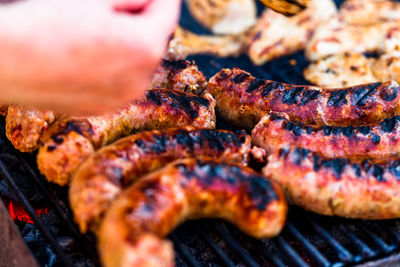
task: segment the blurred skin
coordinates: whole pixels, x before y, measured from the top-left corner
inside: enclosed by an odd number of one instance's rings
[[[133,99],[142,97],[149,83],[151,73],[164,53],[169,36],[173,31],[179,15],[180,0],[88,0],[82,1],[60,0],[28,0],[0,6],[0,104],[15,103],[53,110],[60,113],[77,114],[96,114],[114,110],[123,104]]]

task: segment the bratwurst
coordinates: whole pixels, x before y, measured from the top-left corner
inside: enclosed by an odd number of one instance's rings
[[[236,126],[251,129],[260,121],[261,117],[271,112],[278,112],[285,113],[290,120],[299,121],[305,124],[318,125],[343,126],[365,124],[378,122],[395,115],[400,114],[400,86],[395,82],[375,83],[339,89],[325,89],[313,86],[302,86],[282,83],[255,78],[248,73],[238,68],[231,69],[224,69],[211,78],[206,89],[213,95],[217,102],[216,111],[223,119]]]
[[[239,163],[243,165],[247,164],[251,146],[250,136],[243,132],[235,133],[223,130],[197,130],[193,128],[171,128],[160,131],[156,130],[143,132],[121,139],[112,144],[101,149],[86,160],[80,167],[72,179],[69,194],[70,203],[76,221],[84,233],[87,229],[96,230],[98,223],[104,212],[125,187],[139,178],[143,175],[161,167],[172,161],[180,158],[195,157],[212,157],[226,161]]]
[[[170,164],[164,168],[149,175],[135,183],[120,196],[112,205],[108,211],[100,227],[99,238],[99,251],[101,256],[102,264],[107,267],[118,266],[174,266],[173,246],[170,242],[162,239],[167,235],[179,224],[187,220],[208,217],[225,219],[233,223],[246,233],[257,238],[265,238],[277,235],[283,227],[286,217],[287,206],[283,194],[277,185],[249,168],[227,163],[218,163],[215,159],[209,160],[184,159]]]
[[[144,99],[126,105],[116,112],[100,116],[84,117],[70,117],[60,118],[56,123],[52,125],[43,137],[37,158],[39,171],[44,174],[49,181],[62,185],[68,184],[72,174],[85,159],[96,150],[120,137],[125,136],[135,131],[175,127],[192,126],[198,128],[215,128],[215,101],[208,92],[202,97],[183,92],[163,89],[154,89],[147,92]]]
[[[396,156],[400,156],[400,116],[396,116],[385,120],[383,122],[370,125],[341,127],[339,126],[311,126],[296,122],[292,122],[282,116],[271,114],[263,117],[252,131],[252,139],[254,144],[263,148],[269,153],[271,153],[283,147],[296,146],[305,148],[331,158],[337,157],[364,158],[384,158]]]

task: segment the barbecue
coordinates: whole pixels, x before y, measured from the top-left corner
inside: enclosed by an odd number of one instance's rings
[[[308,266],[339,266],[365,264],[364,266],[382,266],[400,264],[400,220],[375,221],[346,219],[335,217],[325,217],[290,205],[287,224],[279,236],[268,239],[254,239],[251,232],[241,226],[218,220],[206,220],[186,222],[171,233],[165,231],[162,235],[169,234],[166,238],[172,241],[175,252],[175,258],[171,259],[171,246],[167,245],[163,255],[167,255],[166,259],[175,261],[177,266]],[[36,163],[36,155],[19,153],[5,138],[5,126],[3,118],[0,124],[0,195],[3,200],[0,204],[0,225],[6,226],[0,242],[0,254],[5,256],[1,259],[8,265],[26,265],[33,266],[37,263],[41,266],[99,266],[99,257],[96,247],[96,237],[90,233],[82,235],[74,221],[68,199],[68,188],[47,182],[46,178],[40,175]],[[211,56],[195,56],[191,57],[208,79],[223,69],[238,67],[247,71],[262,81],[267,80],[278,81],[289,84],[307,84],[302,77],[302,71],[307,64],[302,52],[269,62],[265,65],[257,67],[245,56],[221,59]],[[177,168],[172,164],[165,167],[173,170],[185,171],[185,177],[204,173],[203,167],[210,172],[214,163],[198,160],[182,160]],[[188,11],[184,5],[181,24],[197,34],[203,34],[207,32],[190,18]],[[294,158],[309,164],[309,159],[314,152],[302,150],[292,152],[280,150],[282,156],[297,154]],[[383,185],[382,176],[374,170],[378,167],[367,168],[360,165],[363,176],[368,175],[375,176],[376,181]],[[148,180],[141,180],[140,184],[131,186],[128,193],[136,192],[137,187],[158,179],[157,172],[150,175]],[[232,125],[218,118],[217,129],[237,130]],[[319,171],[331,172],[334,179],[337,174],[336,169],[321,163]],[[121,202],[115,202],[110,217],[117,212]],[[227,170],[233,170],[232,163],[224,163]],[[257,156],[258,151],[249,154],[250,159]],[[239,167],[251,171],[246,167],[236,166],[235,173]],[[321,162],[329,162],[321,157]],[[377,139],[371,136],[372,142]],[[342,128],[340,133],[346,134]],[[397,166],[392,161],[391,166]],[[221,182],[226,181],[221,176]],[[248,235],[238,229],[244,230]]]

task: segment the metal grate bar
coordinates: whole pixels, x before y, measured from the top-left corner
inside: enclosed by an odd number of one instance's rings
[[[214,227],[218,234],[225,239],[227,243],[229,243],[230,248],[234,251],[245,261],[247,267],[248,266],[258,266],[258,265],[254,259],[250,256],[248,254],[245,250],[233,237],[229,232],[224,225],[220,224],[214,224]]]
[[[290,222],[287,222],[286,227],[286,228],[291,235],[300,243],[315,260],[318,264],[320,266],[329,266],[330,262],[308,241]]]
[[[364,222],[361,222],[359,225],[362,229],[372,240],[374,242],[378,245],[381,251],[385,253],[389,253],[393,251],[396,247],[393,245],[388,245],[384,240],[373,233],[370,230],[365,224]]]
[[[314,222],[315,221],[310,220],[310,223],[314,230],[327,241],[328,244],[337,251],[339,259],[346,262],[351,262],[354,256],[346,249],[335,240],[326,230],[319,225]]]
[[[89,241],[80,234],[76,225],[72,221],[69,215],[59,206],[54,198],[46,189],[41,179],[22,156],[18,152],[18,157],[27,171],[28,171],[38,187],[47,198],[69,230],[72,234],[82,246],[90,255],[93,258],[97,258],[97,253]]]
[[[59,246],[52,233],[51,233],[46,225],[42,223],[41,219],[37,216],[33,208],[29,203],[22,193],[19,189],[13,178],[10,174],[2,161],[0,159],[0,171],[3,178],[7,183],[12,191],[18,199],[25,210],[29,215],[35,224],[40,230],[43,234],[43,235],[60,258],[64,266],[70,267],[74,266],[70,260]]]
[[[177,235],[173,233],[169,236],[172,241],[173,241],[175,249],[179,254],[183,256],[184,259],[192,266],[196,267],[200,267],[200,265],[191,253],[183,246],[181,241]]]
[[[375,257],[377,254],[377,252],[375,252],[357,237],[349,230],[344,225],[340,224],[339,227],[339,228],[341,231],[343,233],[349,238],[362,255],[362,259]]]
[[[236,266],[234,262],[230,260],[229,256],[227,256],[225,252],[219,247],[216,244],[208,235],[206,229],[205,231],[204,226],[198,226],[196,229],[199,234],[199,235],[212,249],[218,256],[223,262],[225,266],[231,267],[235,267]]]
[[[280,236],[279,236],[274,239],[285,253],[291,258],[296,265],[301,267],[305,267],[309,266],[308,264],[304,262],[304,261],[296,251]]]
[[[258,249],[261,253],[275,264],[275,266],[279,267],[283,267],[285,266],[281,259],[280,259],[274,255],[270,252],[269,251],[265,246],[265,245],[262,241],[256,240],[256,244]]]

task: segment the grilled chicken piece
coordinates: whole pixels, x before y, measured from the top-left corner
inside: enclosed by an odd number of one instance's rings
[[[219,57],[237,56],[242,53],[246,42],[246,35],[244,34],[220,36],[204,35],[198,35],[179,27],[175,30],[174,36],[170,42],[167,53],[167,58],[172,59],[185,59],[188,55],[203,54],[210,54]]]
[[[368,58],[361,54],[346,54],[342,55],[337,55],[316,61],[307,67],[304,72],[304,77],[312,83],[319,86],[332,87],[336,87],[351,86],[359,84],[375,82],[381,82],[393,80],[400,82],[400,56],[395,54],[384,54],[376,58]]]
[[[309,60],[317,60],[331,55],[342,54],[346,52],[353,53],[362,53],[367,51],[387,53],[391,51],[390,44],[394,43],[399,45],[399,30],[398,25],[400,22],[400,4],[385,0],[381,1],[367,0],[369,1],[355,1],[350,1],[341,8],[338,14],[319,26],[313,37],[307,45],[306,50],[306,55]]]
[[[400,87],[396,82],[376,83],[338,89],[325,89],[313,86],[302,86],[264,80],[255,78],[245,71],[235,68],[231,70],[224,69],[211,78],[208,83],[207,91],[213,95],[217,102],[216,112],[226,121],[236,126],[251,129],[258,123],[263,116],[271,112],[286,113],[290,120],[299,121],[305,124],[318,125],[342,126],[375,123],[400,113]]]
[[[266,10],[251,31],[248,38],[248,42],[246,48],[248,54],[250,58],[256,65],[260,65],[270,60],[286,55],[290,54],[303,49],[312,36],[316,28],[323,22],[327,20],[336,13],[336,8],[333,0],[312,0],[307,9],[295,16],[289,18],[277,13],[270,9]]]
[[[129,188],[115,201],[107,212],[100,228],[99,239],[99,252],[103,266],[107,267],[122,266],[174,266],[173,248],[171,242],[161,239],[166,236],[179,224],[189,219],[206,218],[223,218],[233,223],[244,232],[256,238],[265,238],[277,235],[283,227],[286,218],[287,204],[278,186],[249,168],[227,163],[217,163],[215,159],[207,160],[184,159],[170,164],[164,168],[143,178]]]
[[[164,89],[155,89],[147,92],[144,99],[126,105],[116,112],[100,116],[82,117],[68,117],[58,119],[42,138],[42,143],[37,158],[39,171],[50,181],[62,185],[68,184],[72,174],[85,159],[96,150],[122,136],[126,136],[134,131],[189,126],[200,128],[215,128],[215,101],[210,94],[206,93],[201,97],[188,93]]]
[[[164,59],[159,66],[155,71],[153,75],[151,83],[150,88],[162,88],[171,89],[188,92],[199,95],[203,92],[206,87],[207,83],[206,77],[203,74],[194,63],[186,60],[168,60]]]
[[[336,88],[356,85],[376,82],[379,81],[387,81],[393,79],[388,79],[378,80],[374,75],[373,70],[371,66],[373,62],[362,54],[350,54],[346,53],[346,54],[335,55],[312,63],[304,70],[304,78],[316,85],[326,87]]]
[[[270,8],[276,12],[287,15],[294,15],[304,10],[312,1],[313,0],[261,0],[266,6]]]
[[[400,160],[396,159],[385,162],[380,160],[367,160],[360,162],[346,158],[337,158],[329,159],[303,148],[284,148],[269,156],[268,163],[262,172],[282,186],[289,202],[311,211],[325,215],[333,215],[351,218],[372,219],[388,219],[400,217],[400,177],[399,173],[400,165]]]
[[[254,0],[186,0],[189,10],[193,17],[201,24],[215,34],[237,34],[245,31],[256,22],[256,14],[257,12]]]
[[[121,193],[124,188],[145,174],[160,168],[177,159],[192,157],[203,157],[207,156],[226,161],[239,163],[243,165],[247,164],[251,147],[250,138],[245,132],[236,133],[222,130],[196,130],[192,128],[180,129],[173,128],[160,131],[151,131],[139,133],[119,140],[112,144],[101,149],[86,160],[78,169],[72,180],[69,193],[70,204],[76,221],[83,233],[88,229],[96,231],[101,218],[114,199]]]
[[[366,126],[349,126],[345,127],[315,126],[304,125],[304,124],[290,121],[282,116],[271,114],[262,118],[252,132],[252,140],[254,144],[265,149],[267,153],[272,153],[280,148],[291,147],[301,147],[318,153],[329,158],[342,157],[357,158],[361,159],[370,158],[384,158],[398,156],[400,157],[400,115],[387,119],[382,122]]]
[[[23,106],[9,105],[6,120],[6,137],[10,140],[14,147],[22,152],[32,152],[36,150],[40,145],[40,139],[43,134],[52,124],[55,120],[55,114],[51,111],[42,111],[37,109],[24,107]]]

